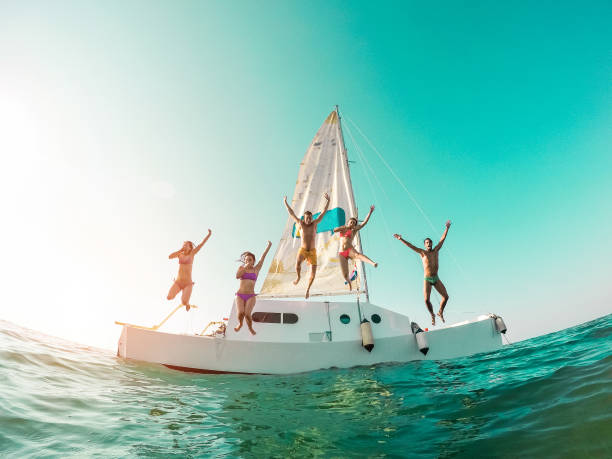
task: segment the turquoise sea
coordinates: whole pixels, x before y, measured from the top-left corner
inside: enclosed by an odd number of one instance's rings
[[[157,365],[123,361],[112,353],[70,343],[0,321],[0,456],[5,457],[315,457],[336,458],[359,457],[612,457],[612,314],[575,327],[508,346],[498,352],[449,361],[411,363],[315,372],[286,376],[208,375],[182,373]]]

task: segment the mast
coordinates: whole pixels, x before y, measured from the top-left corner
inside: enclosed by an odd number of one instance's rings
[[[350,202],[351,208],[350,210],[353,215],[357,215],[357,211],[351,178],[347,152],[343,135],[341,118],[338,105],[335,105],[336,114],[338,118],[339,130],[341,141],[341,153],[343,156],[343,163],[346,172],[345,177],[348,177],[348,188],[350,191]],[[367,285],[367,281],[365,269],[365,264],[361,261],[359,261],[361,274],[363,279],[363,289],[365,293],[366,300],[369,304],[369,294]],[[359,250],[363,252],[360,235],[359,231],[357,234],[357,241]]]

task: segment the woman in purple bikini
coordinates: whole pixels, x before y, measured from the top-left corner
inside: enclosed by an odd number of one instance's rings
[[[181,300],[187,311],[191,310],[189,303],[194,283],[192,280],[192,271],[194,256],[196,255],[211,236],[211,231],[209,228],[208,234],[200,244],[194,247],[193,241],[185,241],[181,249],[169,255],[169,259],[178,258],[179,264],[179,270],[178,275],[170,289],[167,296],[168,301],[174,299],[178,293],[182,291],[182,295]]]
[[[237,333],[243,325],[243,320],[246,319],[247,325],[251,334],[255,335],[257,333],[253,330],[252,323],[252,319],[251,314],[254,308],[256,301],[256,295],[254,292],[254,288],[258,275],[266,256],[269,251],[272,244],[269,240],[265,249],[259,262],[255,265],[255,255],[249,251],[245,252],[241,255],[241,259],[243,266],[239,267],[235,277],[240,280],[240,285],[236,295],[236,303],[239,323],[234,329]]]

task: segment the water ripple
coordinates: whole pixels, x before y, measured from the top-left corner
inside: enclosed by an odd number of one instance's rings
[[[523,457],[543,456],[612,457],[612,315],[579,326],[505,347],[501,351],[450,361],[424,361],[322,371],[287,376],[201,375],[177,372],[158,365],[122,361],[110,353],[70,343],[0,321],[0,450],[8,457],[309,457]]]

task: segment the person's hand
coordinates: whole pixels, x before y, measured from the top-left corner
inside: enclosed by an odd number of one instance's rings
[[[271,247],[272,244],[271,241],[267,241],[267,246],[270,247]]]
[[[401,240],[402,236],[398,234],[394,234],[393,237],[399,240]]]
[[[212,233],[211,229],[208,229],[208,235],[210,236]]]
[[[373,212],[375,208],[375,206],[373,205],[371,205],[370,210],[370,212]]]
[[[323,194],[325,195],[323,195],[326,200],[329,201],[330,201],[330,198],[327,192],[325,193]]]
[[[449,220],[448,220],[445,225],[446,225],[447,230],[451,225],[451,221]]]
[[[288,204],[287,200],[287,196],[284,196],[284,203],[287,204]]]

